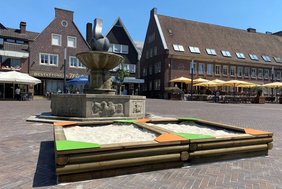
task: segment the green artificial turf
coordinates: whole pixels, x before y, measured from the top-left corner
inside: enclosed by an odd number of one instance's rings
[[[200,118],[188,117],[182,117],[180,118],[176,118],[180,121],[193,121],[202,120]]]
[[[56,141],[56,148],[58,151],[67,150],[83,149],[88,148],[99,148],[100,146],[99,144],[95,143],[84,142],[76,141],[60,140],[58,141]]]
[[[197,134],[189,133],[179,133],[181,132],[177,133],[179,132],[175,133],[179,136],[180,136],[187,139],[206,139],[215,138],[214,136],[210,135]]]
[[[119,123],[131,123],[136,122],[136,120],[126,119],[124,120],[115,120],[112,122]]]

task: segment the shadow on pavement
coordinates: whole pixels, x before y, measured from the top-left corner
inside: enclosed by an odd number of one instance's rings
[[[36,171],[34,175],[33,183],[33,187],[39,187],[56,185],[57,183],[57,179],[55,171],[54,149],[54,142],[52,141],[42,141],[40,145],[40,149],[37,164]]]

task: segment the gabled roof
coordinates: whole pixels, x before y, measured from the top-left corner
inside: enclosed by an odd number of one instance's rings
[[[237,60],[236,52],[244,53],[246,59],[241,61],[257,62],[266,63],[261,56],[266,55],[271,58],[271,63],[276,63],[273,57],[282,57],[282,37],[276,36],[276,35],[248,32],[248,31],[199,22],[192,21],[183,19],[160,15],[158,17],[163,35],[167,44],[170,54],[197,56],[212,59]],[[185,52],[176,52],[173,48],[173,44],[183,45]],[[198,47],[202,53],[198,54],[190,53],[189,46]],[[229,50],[232,56],[231,58],[223,57],[220,50]],[[207,55],[206,48],[215,49],[218,56]],[[256,54],[260,61],[254,61],[250,59],[249,54]]]
[[[138,54],[138,48],[137,50],[136,45],[129,34],[129,33],[121,20],[121,19],[122,18],[118,17],[111,28],[109,30],[105,36],[109,36],[108,35],[112,29],[116,26],[118,26],[124,29],[125,32],[129,39],[136,51]]]
[[[28,40],[34,40],[39,34],[40,33],[27,31],[24,33],[20,33],[20,30],[18,29],[8,28],[2,29],[0,26],[0,36],[6,37],[10,38],[8,37],[14,38]]]

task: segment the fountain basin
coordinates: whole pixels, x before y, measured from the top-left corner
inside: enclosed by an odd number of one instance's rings
[[[122,56],[112,53],[108,52],[96,51],[90,51],[88,52],[82,52],[77,54],[76,56],[88,69],[93,70],[110,70],[121,64],[124,58]]]

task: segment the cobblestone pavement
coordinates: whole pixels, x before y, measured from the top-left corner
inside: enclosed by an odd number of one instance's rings
[[[187,166],[183,168],[158,171],[128,175],[60,185],[56,185],[56,179],[54,165],[53,137],[51,124],[26,122],[25,120],[31,115],[50,111],[50,101],[44,100],[22,101],[0,101],[0,114],[1,118],[0,125],[0,188],[8,189],[11,188],[30,188],[34,187],[53,188],[73,188],[77,189],[92,188],[106,189],[107,188],[121,188],[119,189],[132,188],[140,189],[144,188],[153,189],[208,188],[239,188],[237,189],[248,188],[260,189],[273,188],[282,189],[282,104],[262,104],[258,105],[250,104],[218,104],[203,102],[171,101],[164,100],[148,99],[146,105],[147,112],[160,116],[175,117],[188,116],[245,127],[250,127],[274,132],[274,147],[269,153],[268,157],[259,157]]]

